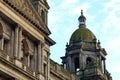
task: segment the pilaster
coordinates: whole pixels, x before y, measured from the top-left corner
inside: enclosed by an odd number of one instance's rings
[[[19,40],[18,36],[19,30],[18,24],[15,28],[15,33],[14,40],[15,38],[14,43],[14,57],[15,59],[18,58],[18,38]]]
[[[79,70],[81,66],[81,53],[79,53]]]
[[[3,50],[4,40],[3,36],[0,40],[0,49]]]
[[[48,64],[47,71],[47,80],[49,80],[50,74],[50,58],[48,56],[47,66]]]
[[[107,61],[103,60],[104,68],[104,73],[106,73],[106,62]]]
[[[75,59],[70,57],[71,60],[70,65],[71,71],[74,71],[75,70],[75,66],[73,65],[75,65],[74,60]]]
[[[44,69],[43,64],[44,66],[43,60],[44,62],[44,56],[43,51],[44,53],[43,49],[44,51],[44,43],[41,43],[41,68],[40,66],[42,74],[44,73]]]
[[[71,59],[71,56],[69,54],[68,60],[69,58],[68,63],[69,61],[68,65],[69,63],[69,70],[72,71]]]
[[[11,33],[10,46],[10,51],[12,58],[14,55],[14,37],[15,39],[14,35],[15,35],[13,30]]]
[[[38,75],[38,79],[40,80],[41,70],[42,72],[41,65],[42,65],[41,62],[41,50],[42,46],[41,48],[41,42],[39,42],[38,47],[37,60],[37,65],[38,63],[37,67]]]
[[[22,40],[22,28],[20,26],[18,36],[18,58],[20,59],[22,56],[21,52]]]
[[[101,69],[102,67],[102,60],[100,55],[99,57],[99,65]]]

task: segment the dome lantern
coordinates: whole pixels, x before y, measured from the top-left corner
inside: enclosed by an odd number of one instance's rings
[[[86,23],[86,18],[83,14],[83,10],[81,10],[81,15],[78,19],[79,23],[79,28],[81,25],[85,25]]]

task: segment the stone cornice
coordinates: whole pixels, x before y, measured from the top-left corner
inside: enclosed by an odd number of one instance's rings
[[[42,21],[40,17],[33,7],[30,1],[26,0],[3,0],[4,2],[12,8],[26,19],[32,24],[36,27],[42,32],[47,35],[51,34],[50,33],[50,32],[47,27]]]
[[[48,10],[50,8],[47,2],[45,1],[47,0],[41,0],[39,1],[47,7]]]

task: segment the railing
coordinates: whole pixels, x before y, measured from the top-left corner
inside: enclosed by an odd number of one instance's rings
[[[0,50],[0,58],[7,61],[8,62],[9,62],[14,65],[20,68],[24,71],[25,71],[29,74],[35,76],[36,76],[35,72],[31,70],[32,69],[23,64],[20,60],[14,59],[7,54],[2,50]]]
[[[5,55],[4,53],[1,49],[0,52],[0,57],[4,58],[5,60],[7,57],[6,53]]]
[[[6,54],[3,50],[0,50],[0,57],[7,60],[8,61],[12,63],[13,63],[13,58],[12,58]]]
[[[96,68],[94,67],[90,67],[92,68],[87,68],[83,70],[78,71],[76,74],[80,76],[89,76],[96,75]]]
[[[89,67],[79,71],[76,73],[79,77],[84,77],[97,76],[103,76],[105,78],[104,74],[101,69],[101,68],[97,66],[92,66],[94,67]]]
[[[54,73],[55,71],[57,75],[58,74],[62,76],[67,79],[71,79],[70,78],[72,74],[75,78],[74,74],[68,71],[62,67],[62,66],[51,60],[50,61],[50,69],[54,71]]]

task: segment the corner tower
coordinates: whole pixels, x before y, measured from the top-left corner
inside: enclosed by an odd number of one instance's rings
[[[83,14],[83,12],[81,9],[81,14],[79,18],[78,17],[79,23],[79,28],[73,32],[73,33],[70,39],[69,44],[66,45],[66,52],[65,56],[61,57],[64,68],[65,68],[70,71],[75,73],[80,79],[81,80],[112,80],[112,79],[109,73],[106,68],[106,64],[105,63],[106,57],[105,57],[107,54],[104,48],[101,48],[100,43],[101,42],[97,41],[96,37],[92,32],[92,31],[87,28],[86,25],[86,18]]]

